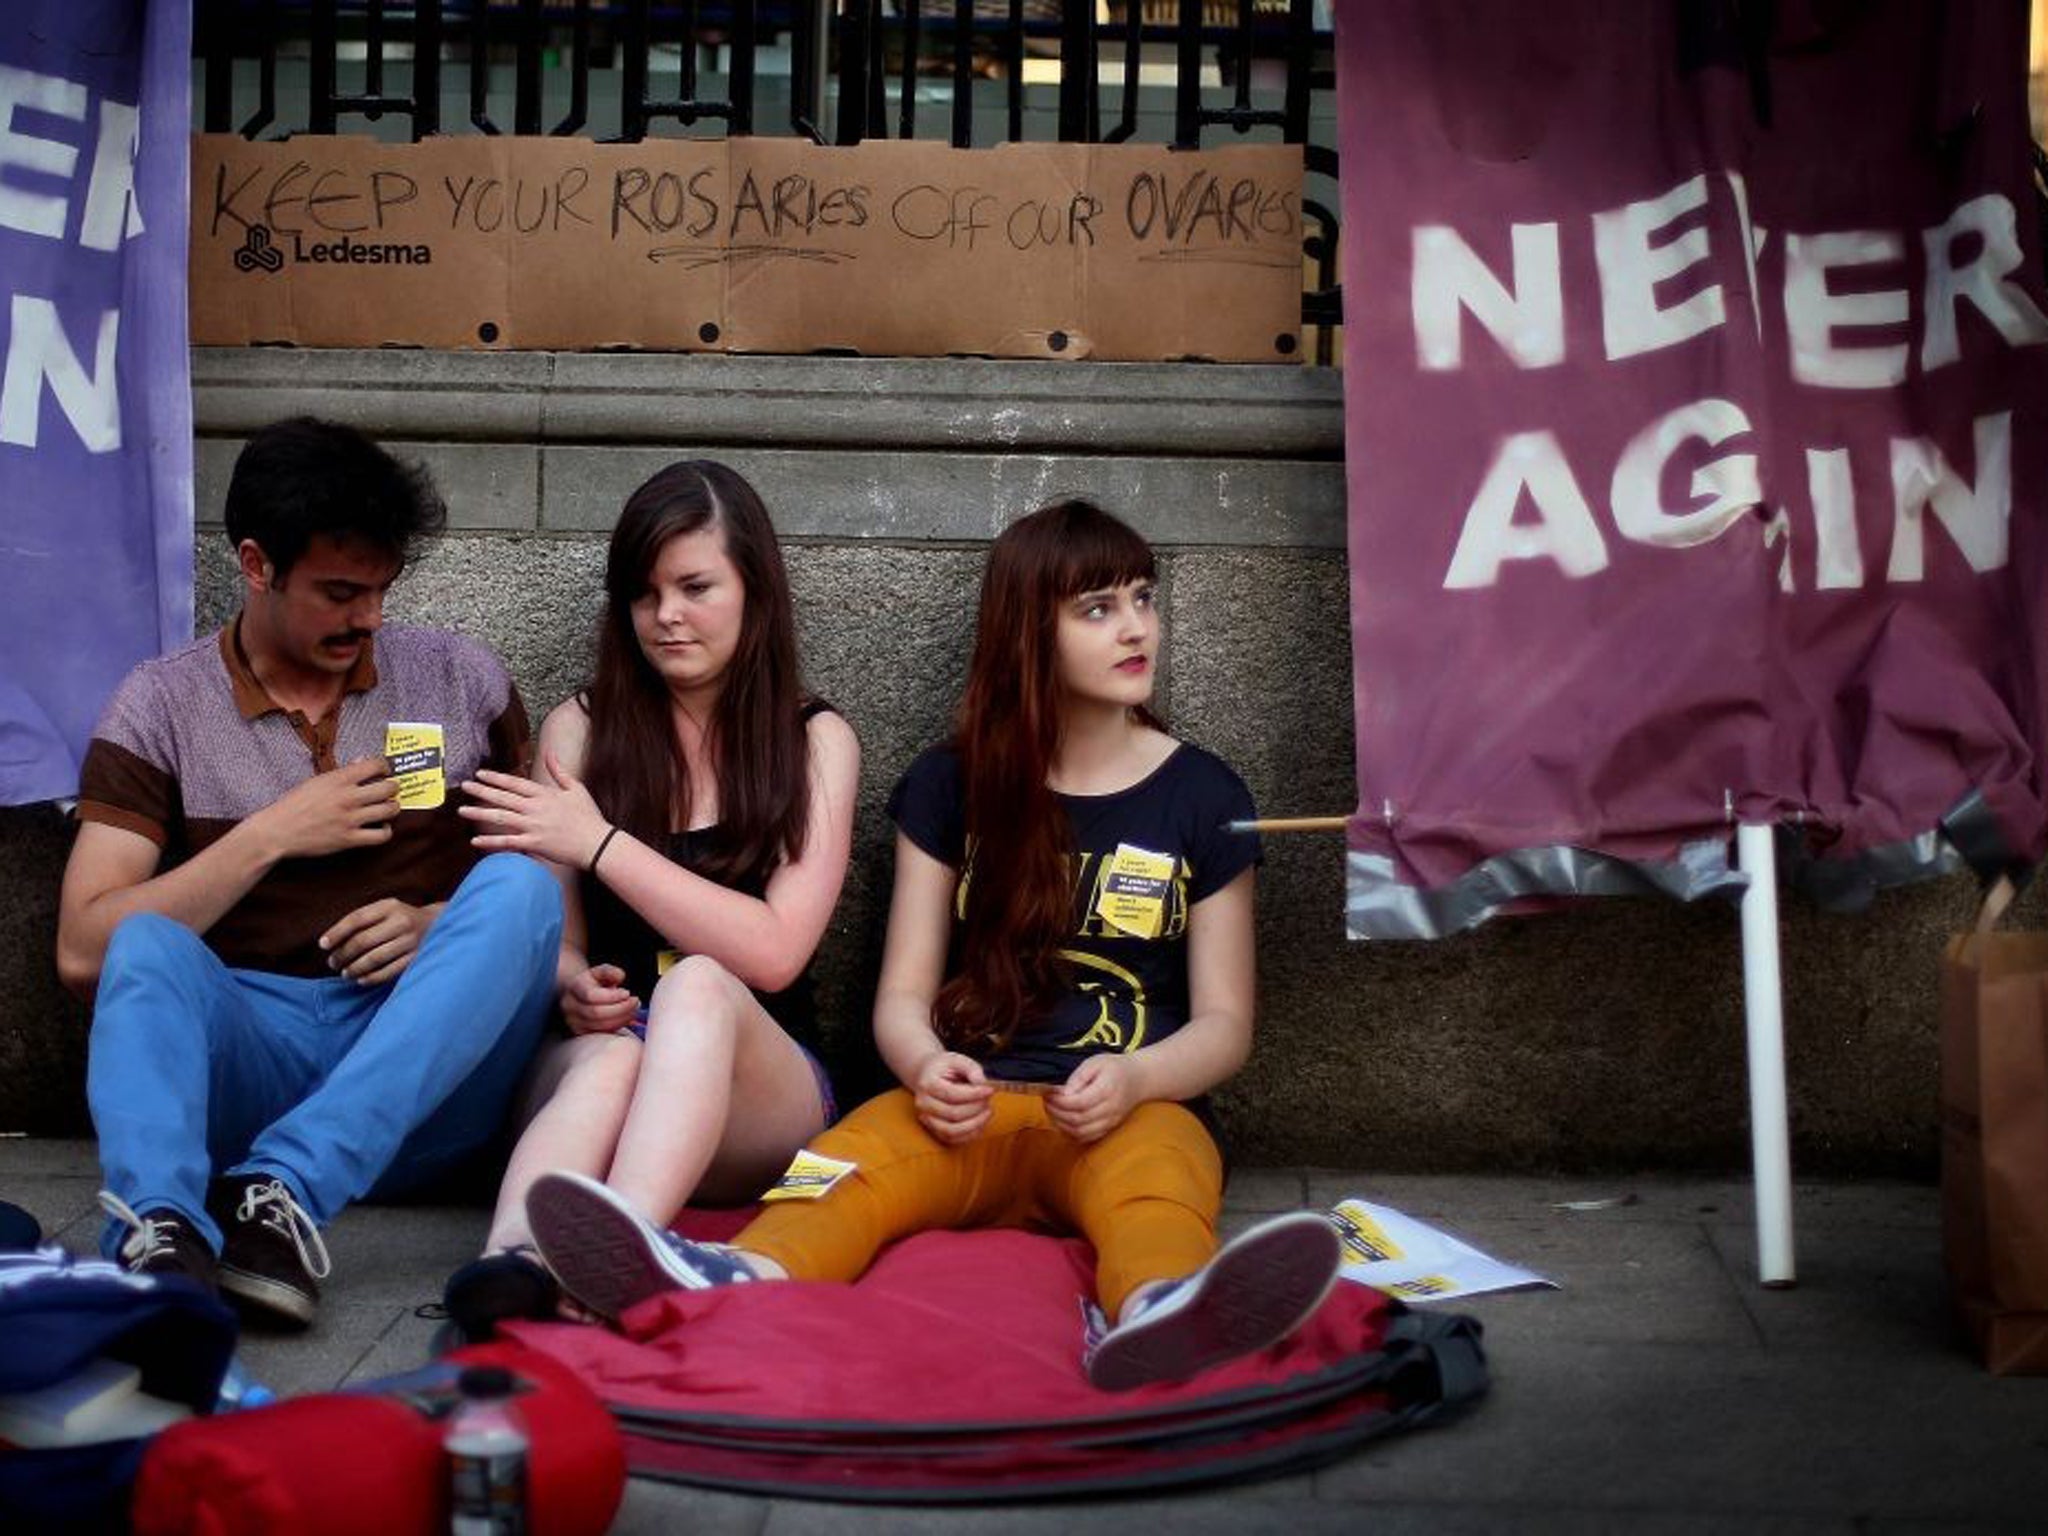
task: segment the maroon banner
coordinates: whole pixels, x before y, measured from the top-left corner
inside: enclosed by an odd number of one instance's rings
[[[2025,109],[2026,13],[2022,4],[1751,7],[1635,0],[1376,0],[1340,7],[1339,46],[1350,534],[1360,805],[1350,827],[1348,918],[1353,937],[1427,937],[1461,929],[1531,896],[1661,889],[1686,898],[1740,887],[1726,850],[1736,820],[1798,825],[1808,885],[1838,905],[1972,856],[2031,860],[2042,852],[2040,594],[2048,465],[2048,309]]]

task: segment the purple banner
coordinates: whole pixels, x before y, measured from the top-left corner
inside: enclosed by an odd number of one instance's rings
[[[101,706],[130,666],[190,637],[192,625],[192,440],[185,274],[189,218],[190,6],[133,0],[9,0],[0,23],[0,513],[0,804],[20,804],[75,794],[79,759]]]
[[[1794,871],[1822,899],[1854,907],[1880,886],[1955,865],[1959,843],[1989,858],[2038,858],[2043,846],[2041,596],[2048,467],[2048,308],[2025,108],[2026,8],[2019,4],[1746,7],[1636,0],[1375,0],[1339,9],[1347,444],[1360,806],[1351,823],[1347,917],[1354,937],[1436,937],[1541,896],[1661,889],[1683,898],[1740,888],[1726,855],[1735,820],[1800,827]]]

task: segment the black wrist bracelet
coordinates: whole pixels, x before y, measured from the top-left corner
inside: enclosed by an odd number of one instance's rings
[[[612,840],[618,833],[619,829],[617,825],[612,825],[601,840],[587,865],[587,873],[594,875],[600,860]]]

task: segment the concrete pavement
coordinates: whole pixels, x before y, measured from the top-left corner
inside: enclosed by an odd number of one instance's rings
[[[1484,1320],[1495,1385],[1474,1411],[1444,1427],[1380,1442],[1314,1474],[1169,1498],[978,1509],[879,1508],[739,1497],[635,1480],[616,1530],[758,1536],[934,1531],[1122,1536],[1146,1523],[1179,1532],[1618,1532],[1705,1536],[1723,1532],[2011,1532],[2048,1530],[2048,1379],[1992,1379],[1965,1353],[1949,1319],[1941,1280],[1937,1194],[1930,1185],[1873,1181],[1805,1184],[1797,1190],[1800,1284],[1779,1292],[1757,1286],[1750,1198],[1744,1181],[1651,1176],[1594,1178],[1380,1176],[1359,1172],[1251,1169],[1233,1181],[1226,1223],[1358,1193],[1450,1229],[1492,1254],[1550,1275],[1562,1289],[1473,1298],[1463,1308]],[[319,1390],[412,1366],[423,1358],[436,1323],[414,1314],[483,1234],[481,1208],[352,1209],[327,1234],[336,1265],[317,1325],[303,1337],[248,1337],[243,1354],[254,1375],[283,1394]],[[29,1207],[67,1247],[91,1246],[97,1176],[89,1142],[0,1138],[0,1195]],[[1574,1212],[1565,1202],[1619,1199],[1627,1203]]]

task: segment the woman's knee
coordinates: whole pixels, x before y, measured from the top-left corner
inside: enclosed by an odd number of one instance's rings
[[[1223,1174],[1221,1152],[1200,1119],[1180,1104],[1154,1101],[1142,1104],[1087,1154],[1095,1177],[1112,1179],[1122,1189],[1170,1191],[1174,1196],[1205,1206],[1220,1199]]]
[[[581,1098],[629,1099],[637,1083],[645,1050],[639,1040],[630,1034],[587,1034],[574,1037],[556,1048],[563,1054],[557,1084],[551,1097],[573,1096]]]
[[[650,1027],[658,1017],[668,1028],[670,1020],[683,1021],[689,1028],[731,1027],[740,1004],[752,996],[748,989],[718,961],[704,954],[684,957],[659,979],[649,999]]]

